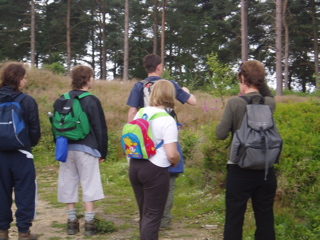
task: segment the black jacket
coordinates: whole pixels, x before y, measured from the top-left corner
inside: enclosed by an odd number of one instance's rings
[[[35,100],[31,96],[27,95],[20,103],[20,104],[22,111],[23,118],[28,129],[30,144],[23,149],[24,150],[31,152],[31,147],[36,146],[41,136],[40,127],[40,123],[39,119],[38,106]],[[20,91],[18,92],[13,91],[11,87],[10,86],[6,86],[0,89],[0,103],[5,102],[12,101],[17,95],[21,93]]]
[[[90,131],[88,135],[83,139],[75,141],[69,141],[70,144],[82,144],[90,147],[99,151],[102,159],[106,158],[108,147],[108,142],[107,127],[105,118],[103,110],[100,102],[98,98],[94,95],[90,95],[80,99],[80,102],[83,110],[87,115],[89,120],[90,126]],[[73,90],[69,92],[71,98],[78,96],[85,92],[81,90]]]

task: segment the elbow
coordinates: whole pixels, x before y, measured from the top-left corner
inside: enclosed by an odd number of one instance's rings
[[[195,95],[191,95],[189,99],[188,98],[187,103],[194,106],[194,104],[195,106],[197,102],[195,97],[193,96]]]
[[[173,154],[167,155],[168,160],[172,165],[176,166],[180,160],[180,155],[178,151],[177,152]]]

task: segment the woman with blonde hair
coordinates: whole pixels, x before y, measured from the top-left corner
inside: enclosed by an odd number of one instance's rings
[[[171,166],[176,166],[179,161],[180,156],[177,150],[178,134],[177,126],[175,120],[169,115],[153,119],[149,121],[150,127],[154,138],[153,140],[156,146],[163,141],[163,145],[158,148],[155,155],[148,159],[130,159],[129,178],[134,191],[140,214],[140,240],[154,240],[158,239],[158,233],[168,194],[169,188],[169,175],[168,168]],[[153,115],[160,112],[166,113],[165,107],[173,108],[175,99],[175,90],[173,84],[166,80],[158,80],[152,87],[149,102],[149,106],[140,110],[135,117],[135,120],[142,112],[149,118]]]

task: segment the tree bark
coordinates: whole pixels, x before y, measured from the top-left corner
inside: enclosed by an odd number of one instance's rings
[[[106,80],[107,76],[106,61],[107,61],[106,50],[106,16],[106,9],[105,2],[103,2],[102,17],[102,72],[101,79]]]
[[[70,74],[71,62],[71,48],[70,31],[70,18],[71,4],[71,0],[68,0],[67,3],[67,10],[66,27],[67,48],[67,72],[68,76]]]
[[[315,75],[316,89],[319,90],[320,88],[320,83],[319,66],[319,57],[318,45],[319,47],[318,38],[318,26],[317,22],[316,13],[315,1],[313,0],[311,0],[312,16],[313,31],[314,45],[314,61]]]
[[[162,68],[164,68],[164,64],[165,50],[165,21],[166,5],[166,0],[163,0],[162,3],[163,4],[162,7],[162,23],[161,40],[161,56]]]
[[[241,58],[242,62],[244,62],[248,60],[248,25],[247,21],[248,11],[248,5],[247,0],[241,0]]]
[[[285,40],[284,38],[285,43],[284,52],[284,87],[285,89],[289,89],[289,32],[288,25],[286,19],[286,15],[288,0],[284,0],[282,14],[282,22],[284,30],[284,34]]]
[[[153,41],[153,53],[156,54],[157,54],[158,42],[158,0],[154,0],[153,15],[154,22],[153,25],[153,32],[154,36]]]
[[[30,1],[31,5],[31,25],[30,29],[31,33],[31,44],[30,48],[31,52],[30,55],[31,65],[34,66],[35,64],[35,5],[34,0],[32,0]]]
[[[276,79],[277,83],[276,94],[277,96],[281,96],[282,94],[282,44],[281,26],[281,15],[282,1],[280,0],[276,0]]]
[[[128,77],[129,59],[129,0],[125,0],[125,19],[124,30],[125,28],[124,35],[124,64],[123,77],[123,81],[127,81],[129,77]]]

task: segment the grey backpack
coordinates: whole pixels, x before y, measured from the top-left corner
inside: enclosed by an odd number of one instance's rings
[[[282,139],[278,132],[274,121],[272,112],[269,106],[264,104],[264,98],[258,95],[256,95],[249,99],[243,96],[242,97],[248,104],[246,107],[246,111],[240,128],[234,133],[231,145],[230,154],[230,161],[237,164],[242,168],[257,170],[261,170],[265,169],[265,180],[268,173],[268,169],[278,162],[282,147]],[[257,97],[261,98],[258,104],[253,104],[252,100]]]

